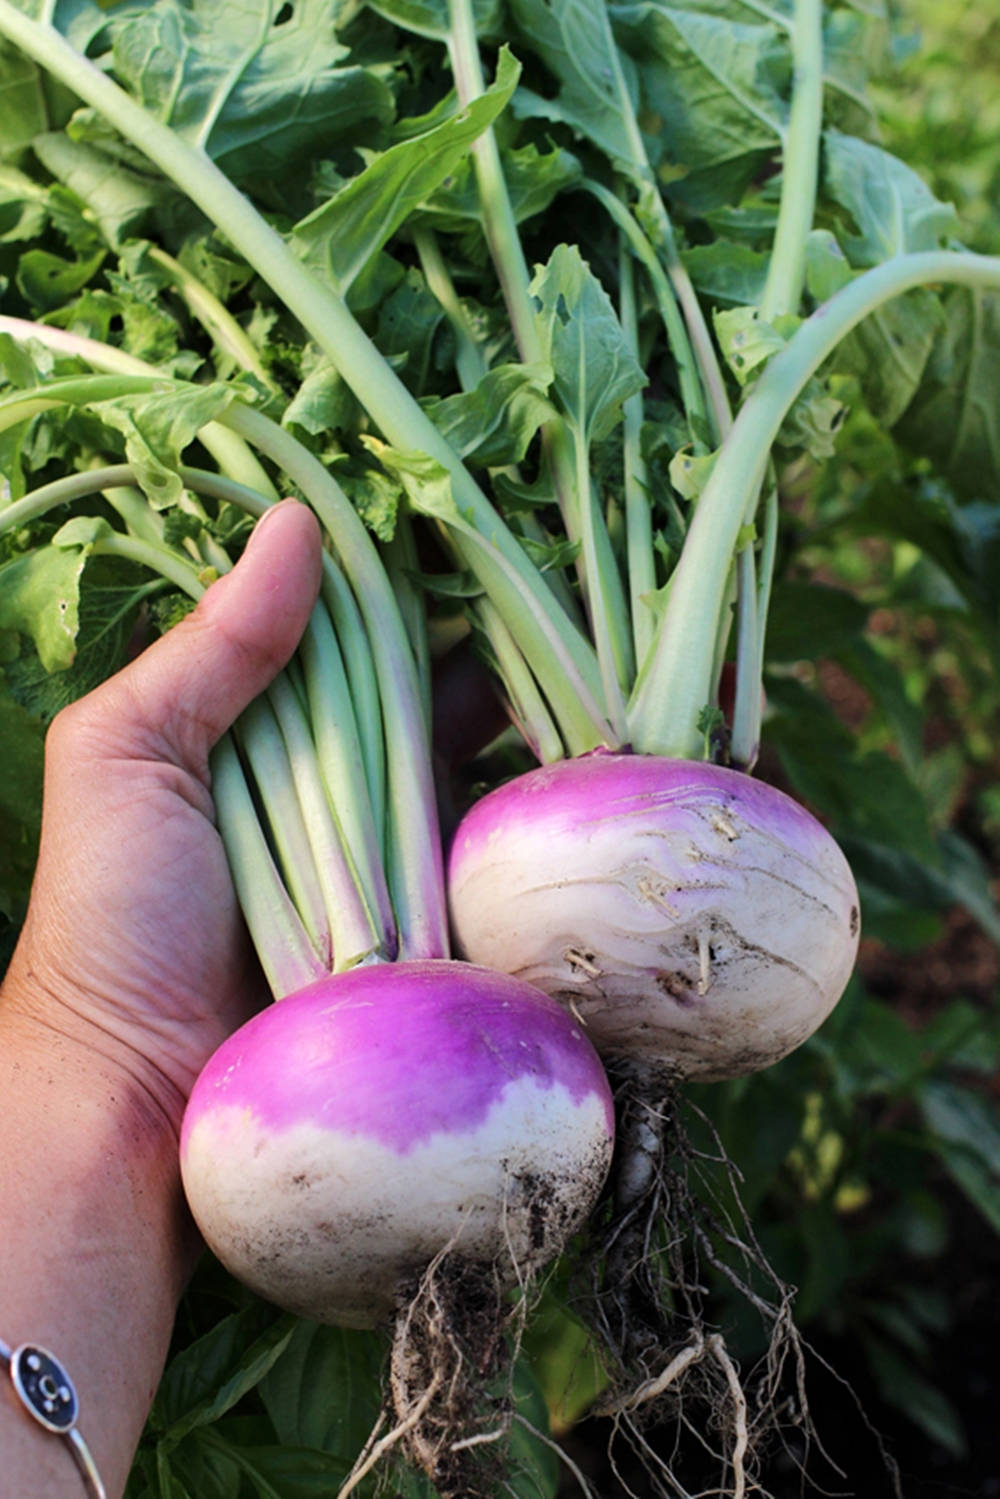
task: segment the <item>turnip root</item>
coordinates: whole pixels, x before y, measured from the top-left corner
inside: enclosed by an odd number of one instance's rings
[[[580,1018],[601,1054],[657,1066],[676,1077],[709,1080],[737,1076],[772,1064],[806,1039],[824,1020],[847,984],[859,941],[858,895],[840,847],[811,815],[785,794],[738,772],[705,763],[601,752],[535,769],[483,797],[462,820],[450,854],[449,894],[456,945],[471,960],[513,973],[559,999]]]

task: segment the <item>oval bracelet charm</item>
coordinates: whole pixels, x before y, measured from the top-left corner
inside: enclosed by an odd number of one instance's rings
[[[16,1391],[23,1405],[36,1420],[50,1432],[64,1435],[75,1426],[79,1408],[76,1392],[69,1376],[52,1354],[39,1346],[24,1344],[11,1353],[10,1374]]]
[[[48,1350],[38,1345],[24,1344],[12,1350],[0,1340],[0,1360],[7,1361],[14,1391],[27,1414],[47,1431],[63,1438],[69,1446],[91,1499],[106,1499],[106,1493],[89,1450],[76,1427],[79,1410],[78,1398],[72,1380],[58,1359]]]

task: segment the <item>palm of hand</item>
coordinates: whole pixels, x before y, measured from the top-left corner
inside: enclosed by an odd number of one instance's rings
[[[103,733],[90,722],[78,727],[71,717],[54,727],[46,792],[46,827],[24,950],[31,954],[34,981],[61,1000],[51,1019],[132,1067],[170,1112],[181,1109],[196,1075],[215,1047],[267,997],[239,912],[221,839],[214,825],[210,792],[202,777],[142,751],[142,746]],[[72,859],[72,883],[65,877]]]
[[[28,916],[4,986],[4,1001],[44,1037],[64,1039],[111,1064],[111,1075],[140,1083],[176,1129],[194,1078],[219,1043],[267,999],[266,986],[249,944],[213,815],[208,759],[212,745],[288,660],[305,626],[319,584],[320,550],[317,524],[306,508],[293,502],[270,510],[238,566],[210,590],[196,611],[113,679],[59,715],[48,735],[41,848]],[[273,538],[271,548],[258,544],[262,530]]]

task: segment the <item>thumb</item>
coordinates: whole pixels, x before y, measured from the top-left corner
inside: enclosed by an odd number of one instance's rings
[[[209,751],[249,703],[265,689],[290,658],[298,644],[316,599],[321,575],[321,539],[317,521],[308,507],[291,499],[269,509],[255,527],[245,551],[234,569],[214,583],[188,616],[80,704],[92,729],[100,726],[105,746],[118,754],[150,756],[172,762],[206,780]]]

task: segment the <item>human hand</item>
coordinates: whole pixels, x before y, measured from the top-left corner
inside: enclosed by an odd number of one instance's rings
[[[129,1085],[139,1084],[175,1131],[194,1078],[217,1045],[268,997],[243,925],[213,814],[208,753],[230,724],[287,662],[300,638],[319,587],[320,560],[319,528],[308,508],[290,501],[266,513],[238,566],[212,586],[194,612],[114,677],[58,715],[48,734],[41,845],[28,916],[4,984],[4,1026],[96,1056],[103,1080],[119,1071]]]

